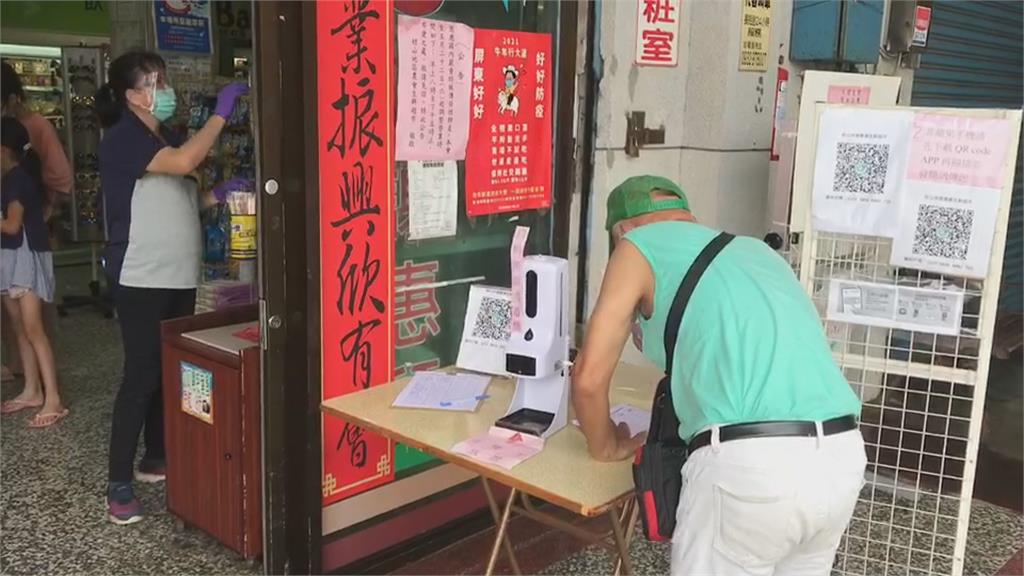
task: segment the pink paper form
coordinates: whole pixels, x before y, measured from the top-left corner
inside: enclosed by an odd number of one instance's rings
[[[492,427],[487,434],[468,439],[457,444],[452,448],[452,452],[467,456],[480,462],[510,470],[517,465],[539,453],[544,448],[544,439],[498,427]]]
[[[397,160],[439,161],[464,159],[469,131],[469,107],[474,36],[473,28],[461,24],[399,15],[398,20],[398,49],[399,53],[396,137]]]
[[[907,179],[936,184],[947,184],[979,188],[1002,189],[1011,127],[1009,120],[997,118],[977,118],[948,115],[919,113],[914,116],[913,131],[908,162]]]

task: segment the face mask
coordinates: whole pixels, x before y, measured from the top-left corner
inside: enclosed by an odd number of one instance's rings
[[[515,81],[514,79],[506,79],[506,86],[510,88],[514,85]]]
[[[152,113],[159,121],[164,122],[174,116],[176,109],[176,95],[173,88],[168,87],[161,89],[157,89],[154,94],[153,106]]]

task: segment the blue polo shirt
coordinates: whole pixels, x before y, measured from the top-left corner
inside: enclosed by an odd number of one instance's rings
[[[105,255],[106,271],[111,280],[121,285],[142,288],[189,289],[198,286],[202,250],[196,182],[185,177],[147,172],[146,168],[158,152],[168,146],[181,146],[182,140],[161,125],[159,135],[153,132],[131,111],[125,110],[117,123],[105,131],[99,150],[100,170],[108,237],[108,244]]]
[[[0,246],[4,249],[16,249],[21,247],[23,238],[27,238],[30,250],[37,252],[50,252],[50,248],[48,231],[44,220],[43,197],[43,191],[40,183],[34,180],[29,173],[20,166],[15,166],[0,180],[0,210],[6,215],[10,202],[18,201],[23,207],[23,232],[14,235],[0,234]]]

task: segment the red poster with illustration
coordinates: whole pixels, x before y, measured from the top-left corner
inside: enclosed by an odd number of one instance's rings
[[[328,399],[389,382],[393,371],[392,313],[394,265],[392,198],[393,166],[393,11],[390,3],[363,0],[316,3],[318,144],[319,151],[322,397]],[[323,466],[322,487],[325,506],[394,479],[394,449],[390,441],[333,417],[323,416],[322,434]]]
[[[467,214],[471,217],[498,213],[547,208],[551,206],[552,149],[552,65],[551,38],[549,34],[479,29],[475,31],[469,143],[467,148],[465,181]]]

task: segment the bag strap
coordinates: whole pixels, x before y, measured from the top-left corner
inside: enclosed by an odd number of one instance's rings
[[[723,231],[703,248],[686,273],[674,298],[667,316],[664,336],[665,352],[665,369],[666,375],[671,375],[674,352],[679,330],[683,316],[689,301],[696,287],[704,273],[714,259],[728,243],[732,241],[735,236]]]
[[[734,235],[722,232],[704,247],[685,274],[671,305],[667,318],[664,337],[665,349],[665,377],[660,380],[655,398],[655,405],[652,410],[652,423],[647,442],[664,441],[679,441],[678,433],[679,423],[675,411],[671,391],[671,372],[675,347],[681,322],[688,303],[699,281],[713,260],[727,244],[733,240]]]

